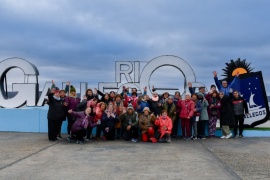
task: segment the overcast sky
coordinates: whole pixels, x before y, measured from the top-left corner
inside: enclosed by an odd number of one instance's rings
[[[87,0],[70,1],[66,0],[20,0],[0,0],[0,61],[13,57],[20,57],[36,65],[40,73],[39,78],[41,90],[46,81],[54,79],[59,86],[61,81],[70,81],[79,89],[78,82],[88,82],[91,88],[97,87],[99,82],[115,82],[115,61],[145,61],[141,65],[141,69],[149,61],[156,57],[163,55],[173,55],[181,58],[188,62],[194,71],[198,82],[203,82],[208,88],[213,82],[212,70],[219,71],[219,77],[223,74],[222,70],[231,59],[246,59],[256,71],[262,71],[267,92],[270,96],[270,72],[269,68],[270,62],[270,18],[270,1],[264,0],[205,0],[201,1],[193,0],[186,1],[182,0],[161,1],[157,0],[148,1],[104,0],[91,1]],[[150,84],[160,87],[179,87],[182,92],[183,77],[179,71],[172,67],[162,67],[156,71],[151,79]],[[19,70],[11,70],[8,77],[9,83],[22,81]]]

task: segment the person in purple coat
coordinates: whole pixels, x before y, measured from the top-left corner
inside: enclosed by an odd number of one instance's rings
[[[68,111],[68,113],[72,116],[76,117],[77,118],[73,125],[72,124],[71,130],[72,136],[76,139],[78,144],[83,144],[84,142],[84,136],[86,136],[86,131],[88,126],[92,127],[96,126],[96,123],[92,123],[94,122],[91,116],[90,117],[91,109],[92,108],[86,108],[86,110],[84,111],[78,112],[74,112],[71,110]],[[67,138],[69,142],[71,141],[71,137],[69,137]]]
[[[80,102],[81,101],[80,98],[77,97],[76,90],[72,85],[71,86],[69,82],[67,84],[69,88],[68,87],[69,94],[65,99],[65,103],[66,103],[69,110],[76,111],[76,108],[77,106]],[[71,114],[67,114],[68,123],[67,130],[69,137],[70,135],[70,131],[72,126],[76,119],[75,117],[70,115]]]

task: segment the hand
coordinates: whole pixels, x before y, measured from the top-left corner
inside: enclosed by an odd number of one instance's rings
[[[52,79],[52,84],[55,85],[55,81],[53,80]]]
[[[72,113],[74,111],[70,110],[69,109],[68,113]]]
[[[232,93],[233,91],[232,87],[231,89],[230,87],[229,92]]]
[[[163,126],[163,130],[167,130],[168,128],[165,126]]]
[[[191,88],[192,88],[192,83],[190,82],[188,82],[188,87]]]
[[[215,76],[216,78],[218,73],[215,71],[213,71],[214,78]]]
[[[70,85],[70,81],[69,80],[66,84],[68,87]]]
[[[154,115],[154,113],[150,113],[152,114],[149,116],[153,117]]]
[[[127,128],[128,132],[131,128],[131,125],[130,124]]]
[[[158,103],[159,108],[161,105],[161,103]]]
[[[144,89],[145,93],[147,91],[147,87],[145,85]]]
[[[68,106],[68,103],[66,102],[63,103],[64,106]]]

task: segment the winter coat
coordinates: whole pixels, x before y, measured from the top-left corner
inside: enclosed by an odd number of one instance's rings
[[[148,101],[142,100],[139,102],[138,101],[137,112],[142,114],[143,113],[143,109],[146,107],[150,108],[150,103],[149,105]]]
[[[172,103],[170,108],[169,110],[169,106],[168,102],[166,102],[163,107],[164,108],[162,109],[167,111],[168,115],[171,119],[174,124],[174,120],[175,121],[177,115],[176,114],[176,105],[175,107],[174,103]]]
[[[130,104],[132,105],[134,110],[137,110],[137,103],[138,97],[132,98],[134,97],[130,97],[126,95],[124,95],[125,101],[124,102],[124,106],[127,107],[128,107],[129,103]]]
[[[247,103],[245,99],[243,97],[239,96],[238,98],[233,97],[231,101],[232,101],[233,109],[234,115],[244,115],[245,113],[249,113]]]
[[[118,116],[117,117],[116,113],[114,113],[115,117],[110,116],[109,118],[107,114],[108,113],[103,113],[101,120],[101,123],[104,128],[109,127],[111,130],[111,128],[115,128],[116,123],[119,121]]]
[[[58,100],[53,97],[54,95],[55,94],[51,93],[49,95],[48,93],[49,105],[48,103],[49,107],[49,108],[47,116],[48,119],[57,120],[61,120],[61,121],[65,119],[66,115],[66,109],[64,108],[67,108],[63,105],[64,101],[60,99],[61,100]]]
[[[162,110],[162,106],[158,106],[159,102],[161,105],[161,101],[159,97],[158,101],[154,101],[152,98],[149,102],[151,112],[153,112],[155,116],[160,115]]]
[[[133,127],[137,127],[138,125],[138,113],[133,110],[133,113],[132,114],[128,114],[128,112],[124,113],[120,115],[119,119],[121,122],[123,127],[125,128],[129,126],[130,124]]]
[[[213,117],[213,115],[211,111],[216,111],[217,113],[216,117],[220,117],[220,110],[221,106],[220,99],[216,97],[212,97],[212,95],[211,94],[207,94],[206,98],[208,102],[209,106],[208,107],[208,112],[209,118]],[[214,107],[211,107],[211,105],[214,105]]]
[[[202,107],[200,117],[200,121],[210,120],[209,119],[208,112],[207,107],[208,109],[208,105],[209,105],[207,100],[202,100],[201,103]]]
[[[197,101],[193,103],[195,103],[194,114],[191,120],[194,122],[196,121],[196,117],[199,117],[201,113],[202,107],[201,101],[197,100]]]
[[[239,77],[235,76],[234,80],[229,84],[228,85],[226,88],[222,86],[222,85],[219,81],[217,77],[214,77],[215,83],[217,87],[219,90],[220,91],[224,92],[224,96],[225,95],[229,96],[230,94],[230,89],[238,82],[238,78]]]
[[[77,106],[80,102],[81,101],[80,98],[76,97],[67,96],[65,99],[65,101],[68,105],[68,110],[76,111],[76,108]]]
[[[93,123],[93,118],[91,116],[87,116],[84,111],[80,111],[82,112],[72,112],[71,115],[77,118],[73,125],[72,124],[71,132],[74,133],[75,133],[84,128],[84,125],[87,124],[86,126],[89,127],[95,127],[96,125],[96,123]]]
[[[148,131],[149,127],[152,127],[154,130],[155,125],[154,125],[156,118],[153,114],[153,116],[149,115],[147,116],[143,114],[141,115],[140,116],[139,121],[139,125],[143,135],[145,133]]]
[[[163,116],[160,116],[159,118],[155,120],[155,125],[158,126],[159,131],[161,135],[160,138],[161,138],[167,133],[171,134],[172,129],[173,125],[172,126],[172,121],[167,115],[165,119],[163,119]],[[164,126],[167,127],[167,130],[164,130],[163,128]]]
[[[229,125],[233,126],[235,124],[233,112],[232,107],[231,101],[229,97],[225,95],[224,96],[220,101],[221,105],[220,112],[220,123],[222,127],[222,125],[231,126]]]
[[[190,99],[188,100],[180,100],[178,103],[179,109],[180,107],[180,112],[179,117],[181,118],[185,118],[185,119],[189,117],[191,118],[192,117],[194,113],[195,103]]]
[[[115,111],[117,116],[119,117],[123,112],[123,111],[125,108],[123,105],[123,104],[122,100],[118,106],[117,104],[114,100],[113,104],[114,108],[114,112]],[[118,121],[115,126],[115,128],[121,128],[121,123],[122,122]]]

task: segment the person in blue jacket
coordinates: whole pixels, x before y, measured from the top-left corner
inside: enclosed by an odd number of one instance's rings
[[[238,82],[239,72],[237,72],[233,81],[228,85],[228,82],[224,80],[223,82],[222,80],[222,85],[219,81],[217,77],[217,74],[219,74],[215,71],[213,72],[215,83],[219,90],[220,91],[224,93],[224,95],[229,96],[230,94],[230,92],[231,94],[233,90],[233,86]]]

